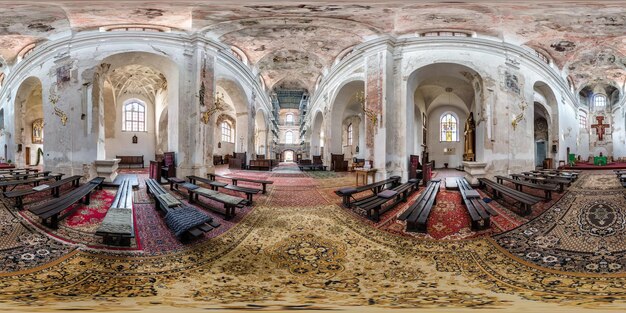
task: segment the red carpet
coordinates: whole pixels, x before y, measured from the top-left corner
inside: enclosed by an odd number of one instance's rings
[[[595,165],[588,163],[578,163],[574,166],[571,166],[559,167],[564,169],[585,170],[599,170],[620,169],[626,169],[626,163],[624,162],[611,162],[606,165],[600,166]]]

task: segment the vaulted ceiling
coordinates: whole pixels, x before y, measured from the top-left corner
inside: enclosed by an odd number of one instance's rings
[[[405,1],[322,1],[311,4],[294,3],[286,0],[266,1],[215,1],[207,2],[185,1],[66,1],[49,1],[3,2],[0,11],[0,63],[12,63],[23,48],[30,44],[81,31],[117,24],[144,24],[164,26],[187,32],[202,32],[215,39],[236,47],[244,52],[252,65],[258,67],[269,89],[285,78],[297,78],[310,92],[325,67],[329,67],[342,51],[362,42],[385,34],[402,35],[442,29],[473,31],[537,49],[549,55],[559,67],[571,73],[576,85],[597,81],[608,81],[620,86],[624,84],[626,73],[626,1],[529,1],[435,1],[425,2]]]

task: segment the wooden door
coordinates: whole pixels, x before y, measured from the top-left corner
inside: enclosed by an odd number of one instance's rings
[[[31,154],[30,147],[26,147],[25,150],[25,163],[26,165],[30,165],[31,163],[30,158],[31,160]]]

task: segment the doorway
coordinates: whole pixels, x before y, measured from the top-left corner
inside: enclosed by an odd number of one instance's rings
[[[284,161],[287,162],[293,162],[294,160],[294,152],[290,150],[288,150],[284,152]]]
[[[536,143],[536,147],[535,152],[536,150],[535,164],[536,166],[541,167],[543,166],[543,161],[547,158],[546,143],[545,141],[537,141]]]
[[[31,165],[31,151],[30,147],[25,147],[25,164],[27,165]]]

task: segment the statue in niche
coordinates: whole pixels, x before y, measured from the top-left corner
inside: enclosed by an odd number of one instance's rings
[[[463,158],[464,161],[475,161],[474,145],[475,143],[475,122],[473,116],[473,112],[471,112],[467,120],[466,120],[464,132],[465,137],[464,142],[464,148],[465,152]]]
[[[35,144],[43,144],[43,119],[38,119],[34,121],[33,120],[32,129],[32,143]]]

